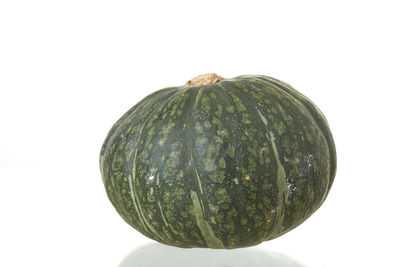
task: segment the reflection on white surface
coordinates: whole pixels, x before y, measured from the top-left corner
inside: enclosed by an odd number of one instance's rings
[[[185,249],[162,245],[163,244],[154,243],[134,250],[120,263],[119,267],[305,267],[286,256],[279,254],[255,248],[248,248],[229,250],[201,249],[196,248],[190,249]]]

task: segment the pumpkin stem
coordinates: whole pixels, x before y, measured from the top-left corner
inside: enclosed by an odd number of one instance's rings
[[[199,75],[192,79],[187,81],[185,85],[185,87],[189,87],[205,85],[213,84],[225,79],[214,73],[209,73],[207,74]]]

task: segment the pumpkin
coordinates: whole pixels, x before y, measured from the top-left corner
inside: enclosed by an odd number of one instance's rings
[[[188,81],[185,86],[171,87],[154,92],[135,105],[118,120],[109,132],[101,149],[100,166],[102,177],[108,197],[120,216],[129,224],[144,235],[163,244],[186,248],[191,247],[220,248],[229,249],[252,246],[277,237],[298,226],[317,210],[325,200],[333,182],[336,170],[336,155],[334,142],[327,122],[320,110],[306,97],[284,82],[265,76],[241,76],[227,80],[215,74],[205,74]]]

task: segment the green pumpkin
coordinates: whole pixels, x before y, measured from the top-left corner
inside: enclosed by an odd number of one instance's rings
[[[311,101],[286,83],[267,76],[241,76],[231,79],[224,79],[214,74],[205,74],[187,82],[185,86],[165,88],[146,97],[129,110],[110,130],[101,150],[100,161],[101,173],[108,197],[117,211],[127,223],[146,236],[164,244],[180,247],[235,248],[251,246],[273,239],[291,230],[303,222],[319,208],[326,198],[333,182],[336,170],[336,155],[334,142],[325,117]]]

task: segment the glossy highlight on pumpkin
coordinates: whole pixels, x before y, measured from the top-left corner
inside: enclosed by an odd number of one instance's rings
[[[124,114],[111,129],[101,149],[100,162],[101,173],[108,197],[121,217],[134,228],[146,236],[164,244],[180,247],[202,247],[228,249],[251,246],[273,239],[291,230],[303,222],[317,210],[325,200],[333,182],[336,170],[336,155],[334,142],[327,121],[319,109],[307,98],[284,82],[265,76],[240,76],[229,80],[218,76],[202,76],[198,80],[192,79],[184,86],[164,88],[146,97]]]

